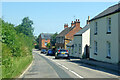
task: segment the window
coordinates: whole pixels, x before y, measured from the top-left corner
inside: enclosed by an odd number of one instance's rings
[[[97,55],[97,43],[98,42],[94,41],[94,54]]]
[[[47,41],[47,38],[44,39]]]
[[[107,29],[107,34],[110,34],[111,32],[111,18],[106,19],[108,20],[107,23],[108,24]]]
[[[98,29],[97,28],[98,24],[99,23],[95,22],[95,28],[94,35],[98,35],[97,34]]]
[[[79,44],[79,54],[81,54],[81,44]]]
[[[45,42],[45,46],[47,46],[47,42]]]
[[[77,44],[75,44],[75,47],[77,47]]]
[[[62,43],[64,43],[64,36],[62,39]]]
[[[60,36],[58,39],[58,43],[60,43]]]
[[[81,47],[81,44],[79,44],[79,47]]]
[[[110,42],[107,41],[107,58],[110,58],[111,56],[111,46]]]

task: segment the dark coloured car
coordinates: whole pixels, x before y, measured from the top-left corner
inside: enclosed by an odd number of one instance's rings
[[[51,49],[49,49],[46,55],[49,55],[54,56],[55,54],[55,52]]]
[[[41,52],[42,53],[46,54],[44,53],[46,53],[46,49],[42,49]]]
[[[61,49],[57,50],[57,52],[55,54],[55,59],[61,58],[65,58],[69,59],[69,55],[68,50],[62,49]]]

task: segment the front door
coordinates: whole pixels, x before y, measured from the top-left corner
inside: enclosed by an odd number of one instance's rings
[[[89,47],[90,46],[86,45],[86,58],[89,58]]]

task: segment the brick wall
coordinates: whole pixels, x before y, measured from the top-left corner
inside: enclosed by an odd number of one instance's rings
[[[45,43],[45,42],[50,43],[50,39],[48,39],[46,40],[41,38],[41,35],[39,38],[39,47],[40,49],[45,48],[46,48]]]
[[[44,48],[46,48],[45,43],[45,42],[50,43],[50,39],[47,40],[43,39],[42,38],[42,42],[40,43],[42,43],[41,47]]]
[[[73,40],[74,36],[74,34],[75,34],[83,28],[80,27],[80,23],[81,22],[77,21],[75,23],[75,28],[65,35],[65,37],[66,39],[70,39],[70,40],[65,40],[65,50],[66,48],[66,44],[70,42],[68,41]]]

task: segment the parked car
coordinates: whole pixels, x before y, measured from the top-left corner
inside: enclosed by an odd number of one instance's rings
[[[42,49],[41,52],[42,53],[46,54],[45,53],[47,52],[46,49]]]
[[[58,49],[56,53],[55,54],[55,59],[61,58],[65,58],[69,59],[69,55],[68,50],[62,49]]]
[[[49,55],[54,56],[55,54],[55,52],[51,49],[49,49],[46,55]]]

